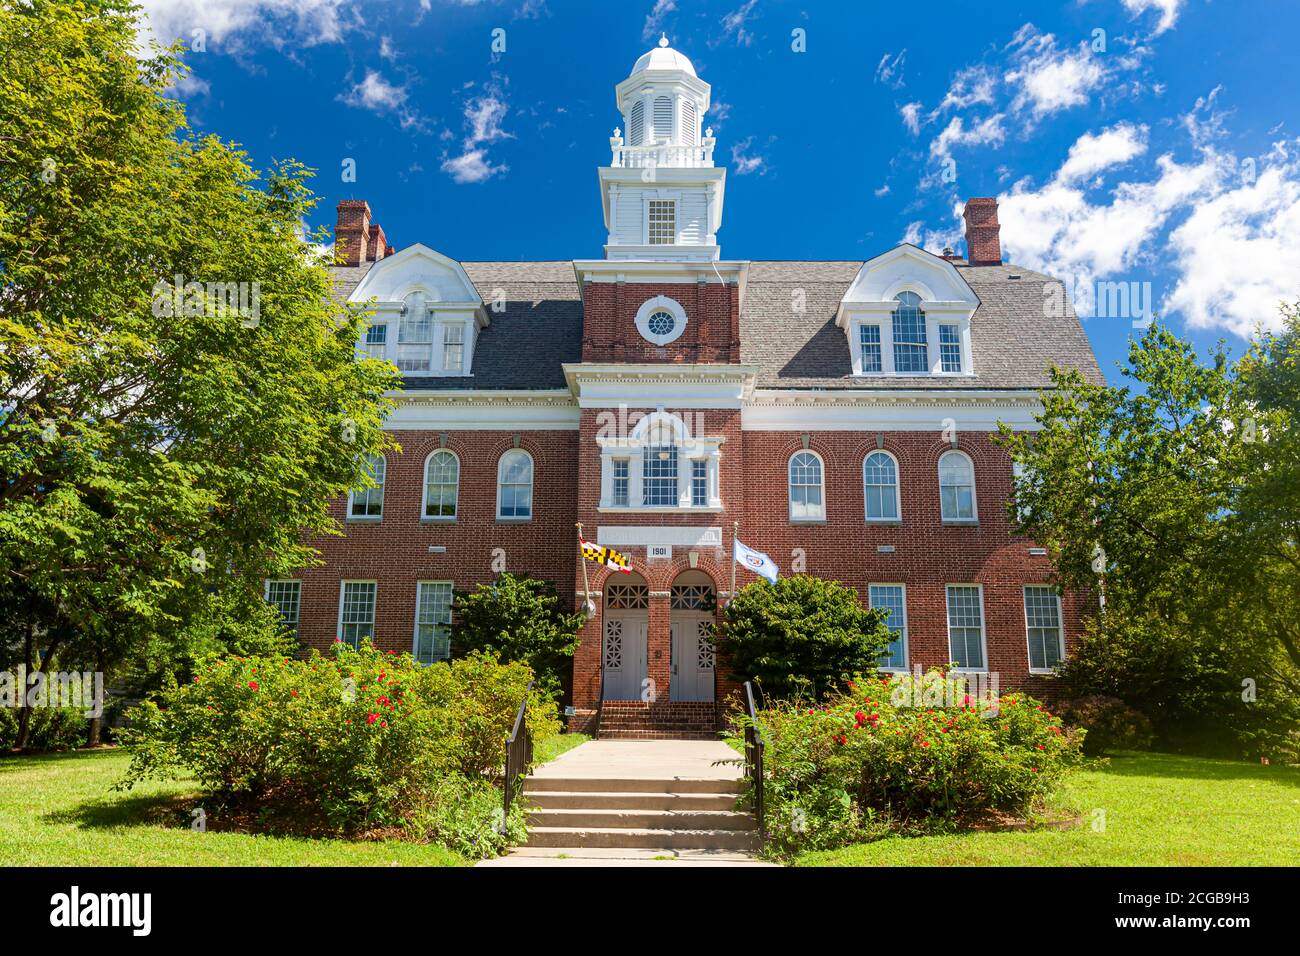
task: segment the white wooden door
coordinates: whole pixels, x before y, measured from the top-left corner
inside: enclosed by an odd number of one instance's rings
[[[648,620],[645,614],[621,612],[607,615],[604,622],[602,657],[603,674],[602,695],[605,700],[640,700],[644,680],[648,676],[647,653]]]
[[[669,697],[675,701],[713,702],[715,698],[714,676],[715,654],[712,632],[713,618],[706,615],[673,615],[671,626],[672,648],[672,671]]]

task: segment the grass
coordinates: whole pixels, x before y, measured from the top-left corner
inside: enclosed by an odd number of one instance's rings
[[[578,733],[564,733],[538,741],[534,747],[534,760],[537,765],[543,764],[555,759],[564,753],[592,739],[589,735]]]
[[[192,831],[191,812],[201,801],[193,782],[147,782],[127,792],[109,792],[109,787],[122,776],[129,761],[125,752],[114,750],[95,751],[0,758],[0,867],[53,865],[94,866],[182,865],[187,866],[459,866],[472,862],[444,848],[393,841],[356,841]]]
[[[800,866],[948,866],[979,865],[1065,866],[1217,866],[1300,865],[1300,769],[1165,754],[1127,753],[1090,763],[1068,781],[1054,801],[1054,809],[1082,814],[1083,822],[1073,829],[967,833],[917,838],[897,837],[838,850],[804,854],[792,862]]]

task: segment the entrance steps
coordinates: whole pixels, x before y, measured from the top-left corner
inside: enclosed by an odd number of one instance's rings
[[[717,707],[713,702],[644,701],[606,701],[602,703],[598,738],[606,740],[717,740]]]

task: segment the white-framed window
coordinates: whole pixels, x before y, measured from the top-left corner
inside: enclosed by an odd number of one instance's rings
[[[443,325],[443,358],[442,371],[447,372],[463,372],[465,337],[465,324],[460,322],[450,322]]]
[[[417,585],[415,628],[412,653],[416,661],[425,665],[449,658],[453,599],[453,581],[419,581]]]
[[[375,324],[368,327],[365,334],[363,350],[363,354],[370,358],[385,360],[387,353],[387,338],[388,328],[387,324]]]
[[[823,520],[825,516],[822,459],[814,452],[804,450],[794,454],[789,461],[788,469],[789,489],[789,513],[791,521],[804,521]]]
[[[359,647],[362,639],[368,637],[374,640],[374,628],[377,585],[376,581],[353,581],[345,580],[341,582],[338,632],[340,640],[355,647]]]
[[[674,341],[684,333],[687,325],[687,316],[683,307],[677,302],[669,297],[660,295],[647,300],[640,306],[635,318],[635,323],[642,337],[653,344],[662,346]]]
[[[867,374],[883,372],[883,361],[880,325],[875,323],[865,323],[859,326],[859,330],[861,357],[861,372]]]
[[[676,507],[679,503],[678,478],[678,446],[670,444],[658,444],[644,446],[642,458],[642,477],[643,505],[651,507]]]
[[[499,462],[497,515],[498,519],[517,520],[530,520],[533,514],[532,505],[533,479],[534,470],[532,457],[524,450],[514,449],[503,454]]]
[[[653,199],[648,201],[647,214],[647,244],[674,244],[676,240],[676,200]]]
[[[691,471],[691,506],[696,507],[705,507],[708,503],[708,464],[706,460],[700,459],[694,459],[690,461]]]
[[[895,373],[928,373],[930,368],[925,314],[920,305],[920,297],[914,292],[906,291],[898,294],[895,299],[899,303],[892,314],[892,336],[894,367]]]
[[[881,657],[879,667],[888,670],[907,670],[906,630],[907,624],[905,589],[904,584],[869,584],[869,607],[888,611],[889,615],[886,620],[886,625],[895,636],[885,654]]]
[[[349,495],[347,516],[349,520],[378,520],[382,519],[384,486],[386,477],[386,459],[381,455],[373,455],[368,457],[366,465],[366,473],[372,483],[372,487],[354,489]]]
[[[433,320],[424,292],[414,292],[406,297],[398,327],[397,350],[395,364],[401,371],[430,371],[432,356],[433,330]]]
[[[947,585],[946,590],[949,645],[949,656],[960,670],[985,670],[985,648],[981,585]]]
[[[1054,587],[1042,585],[1026,585],[1024,589],[1024,606],[1029,656],[1030,671],[1047,672],[1054,670],[1064,657],[1064,639],[1060,596]]]
[[[938,466],[941,506],[941,520],[953,522],[974,522],[977,518],[973,462],[965,453],[958,451],[948,451],[939,458]]]
[[[296,631],[299,623],[301,599],[301,581],[292,579],[268,579],[265,583],[264,599],[276,608],[286,626]]]
[[[459,460],[456,454],[446,449],[439,449],[426,458],[424,478],[424,492],[422,512],[424,518],[439,520],[453,520],[457,516],[458,500]]]
[[[611,466],[611,502],[614,507],[627,507],[630,503],[630,459],[612,459]]]
[[[863,483],[865,520],[869,522],[884,521],[892,522],[900,520],[901,509],[897,461],[891,453],[876,450],[865,457],[863,465]]]
[[[962,373],[962,357],[961,336],[959,326],[955,324],[944,323],[939,325],[939,342],[941,369],[943,373]]]

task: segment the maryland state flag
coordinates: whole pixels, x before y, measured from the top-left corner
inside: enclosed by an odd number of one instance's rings
[[[624,573],[631,573],[630,561],[627,556],[611,549],[580,539],[580,546],[583,555],[586,559]]]

